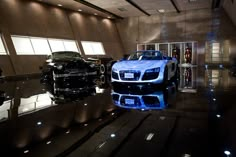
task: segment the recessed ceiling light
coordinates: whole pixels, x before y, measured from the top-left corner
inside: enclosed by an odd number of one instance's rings
[[[61,7],[63,5],[61,4],[56,4]]]
[[[77,10],[80,12],[82,12],[82,10],[80,9]]]
[[[163,9],[159,9],[158,12],[163,13],[166,11]]]
[[[24,153],[25,154],[29,152],[29,150],[25,150]]]

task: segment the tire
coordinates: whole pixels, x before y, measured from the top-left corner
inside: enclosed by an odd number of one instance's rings
[[[105,84],[106,80],[104,75],[101,75],[100,78],[100,82],[103,84]]]
[[[165,67],[163,81],[162,86],[165,88],[168,84],[168,69],[169,68]]]
[[[103,63],[102,65],[101,63],[100,68],[100,73],[103,74],[105,73],[106,69]]]

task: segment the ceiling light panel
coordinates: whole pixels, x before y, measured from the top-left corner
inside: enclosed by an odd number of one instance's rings
[[[87,13],[93,15],[95,12],[99,14],[98,15],[106,18],[108,15],[102,12],[92,8],[80,3],[75,1],[76,0],[43,0],[41,1],[40,2],[45,3],[55,6],[58,6],[58,4],[62,4],[63,5],[62,7],[70,10],[78,12],[79,10],[79,9],[83,11],[83,13]],[[37,0],[33,0],[38,2],[39,2],[39,1]]]
[[[178,7],[181,11],[188,10],[203,9],[210,9],[211,7],[211,0],[184,0],[186,1],[180,0],[175,0],[176,3]]]
[[[122,17],[139,16],[143,16],[143,13],[133,6],[129,4],[126,0],[84,0],[94,5],[104,9],[112,13]]]
[[[144,0],[146,1],[142,0],[133,0],[137,5],[142,6],[143,9],[147,12],[151,14],[158,14],[160,13],[156,11],[159,10],[165,10],[165,12],[176,12],[176,10],[172,4],[171,1],[167,0]],[[155,9],[155,13],[154,11]]]

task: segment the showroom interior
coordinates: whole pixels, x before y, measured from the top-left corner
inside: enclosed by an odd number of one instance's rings
[[[0,150],[1,156],[63,157],[112,156],[197,157],[233,157],[236,153],[235,117],[236,90],[236,0],[231,0],[0,0]],[[150,61],[139,59],[133,61],[132,57],[140,52],[161,55],[161,60]],[[155,73],[162,79],[161,83],[150,81],[146,77],[157,77],[147,73]],[[164,66],[152,68],[157,63]],[[56,59],[56,55],[62,57],[60,61]]]

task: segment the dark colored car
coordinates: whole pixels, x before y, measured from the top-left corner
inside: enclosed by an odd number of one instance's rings
[[[48,57],[46,61],[43,66],[42,68],[41,66],[42,74],[41,81],[64,81],[72,79],[72,80],[76,80],[82,83],[93,82],[98,76],[100,68],[99,64],[96,63],[96,60],[87,60],[83,59],[81,55],[77,52],[67,51],[62,51],[58,52],[54,52],[50,55]]]

